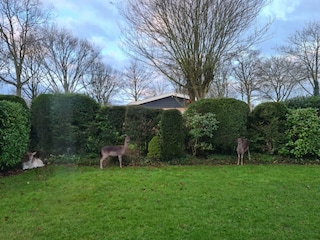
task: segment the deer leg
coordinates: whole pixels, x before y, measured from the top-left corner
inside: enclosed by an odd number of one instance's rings
[[[241,164],[240,163],[240,153],[238,153],[237,165]]]
[[[100,169],[103,169],[103,161],[109,156],[104,156],[104,154],[100,160]]]
[[[244,154],[245,153],[241,154],[241,165],[243,165],[243,162]]]
[[[120,155],[118,155],[119,163],[121,169],[122,167],[122,156]]]

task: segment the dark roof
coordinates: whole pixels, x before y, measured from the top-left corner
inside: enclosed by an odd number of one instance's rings
[[[147,98],[143,100],[129,103],[128,105],[138,105],[153,108],[166,108],[164,109],[171,108],[184,108],[188,105],[189,101],[189,97],[185,95],[176,93],[168,93],[170,94],[165,94],[148,98]]]

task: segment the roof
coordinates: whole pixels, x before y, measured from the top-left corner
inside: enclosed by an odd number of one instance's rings
[[[190,99],[187,95],[176,93],[166,93],[168,94],[164,94],[148,98],[142,100],[129,103],[128,105],[140,105],[151,102],[159,100],[170,97],[176,97],[189,100]]]

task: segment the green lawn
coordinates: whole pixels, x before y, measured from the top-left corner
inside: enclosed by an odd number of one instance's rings
[[[282,165],[206,166],[174,166],[157,168],[139,167],[128,167],[121,169],[114,167],[101,170],[96,167],[52,166],[40,169],[29,170],[21,174],[0,179],[0,239],[120,239],[170,239],[194,239],[198,240],[211,239],[268,239],[273,240],[286,239],[320,239],[320,166]]]

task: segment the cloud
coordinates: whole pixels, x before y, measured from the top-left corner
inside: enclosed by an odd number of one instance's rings
[[[302,0],[273,0],[270,4],[263,9],[263,15],[268,16],[274,17],[275,19],[279,19],[285,21],[287,20],[288,16],[289,15],[294,12],[299,5],[301,1]]]

